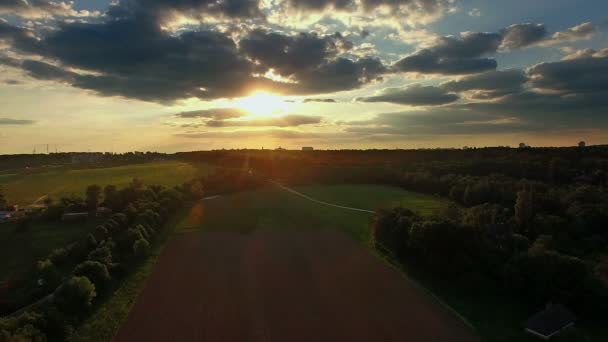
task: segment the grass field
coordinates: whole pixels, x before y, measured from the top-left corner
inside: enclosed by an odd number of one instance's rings
[[[32,203],[42,196],[47,195],[55,199],[73,194],[84,196],[84,191],[88,185],[95,184],[103,186],[110,184],[120,187],[127,185],[134,177],[140,178],[145,184],[160,185],[171,187],[189,180],[198,175],[202,175],[209,171],[210,167],[206,165],[194,165],[186,163],[172,161],[168,161],[103,168],[81,169],[53,168],[40,172],[31,173],[25,172],[17,174],[0,174],[0,186],[11,204],[27,205]]]
[[[185,231],[202,229],[209,230],[228,230],[246,232],[262,228],[296,228],[300,225],[304,228],[333,228],[345,231],[359,241],[366,243],[369,239],[369,227],[370,213],[351,211],[326,206],[309,201],[273,186],[257,190],[228,195],[199,203],[192,208],[191,214],[178,225],[177,231]],[[333,185],[329,186],[306,186],[296,187],[295,190],[320,200],[341,205],[373,210],[380,207],[390,207],[400,204],[423,214],[428,214],[446,204],[446,201],[430,196],[406,191],[398,188],[373,185]]]

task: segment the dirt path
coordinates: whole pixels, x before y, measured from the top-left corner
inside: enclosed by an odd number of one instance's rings
[[[337,231],[303,230],[269,230],[255,232],[249,235],[225,232],[183,234],[174,236],[165,249],[131,312],[114,341],[412,341],[479,341],[466,325],[401,275],[343,234]]]
[[[272,180],[268,180],[273,184],[284,190],[293,194],[301,197],[313,202],[327,206],[329,206],[348,210],[364,212],[371,213],[375,212],[372,210],[363,209],[350,207],[327,202],[319,200],[304,194],[284,185]]]

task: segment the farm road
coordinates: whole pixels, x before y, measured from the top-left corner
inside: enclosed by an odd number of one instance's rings
[[[474,333],[461,321],[436,302],[427,294],[341,232],[329,230],[261,230],[248,234],[225,232],[197,232],[172,236],[128,317],[115,338],[116,342],[129,341],[379,341],[479,341]]]

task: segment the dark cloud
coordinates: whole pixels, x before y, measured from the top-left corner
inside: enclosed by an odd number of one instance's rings
[[[36,122],[34,120],[22,119],[2,118],[0,118],[0,125],[30,125],[34,123]]]
[[[203,20],[210,15],[216,16],[221,16],[234,19],[237,18],[247,19],[256,18],[264,18],[260,8],[260,2],[257,0],[123,0],[109,8],[108,15],[114,18],[118,18],[147,17],[157,21],[171,20],[176,15],[183,16],[199,20]]]
[[[413,54],[405,57],[394,64],[395,69],[402,72],[412,72],[436,74],[471,74],[495,69],[497,65],[496,61],[492,59],[482,57],[496,52],[502,41],[502,36],[497,33],[478,33],[468,32],[462,34],[458,37],[448,36],[440,38],[436,44],[431,48],[420,50]]]
[[[283,76],[288,76],[300,73],[305,70],[318,67],[324,63],[329,59],[334,58],[340,51],[342,47],[348,50],[352,48],[352,44],[346,40],[338,33],[328,36],[319,36],[315,33],[301,33],[291,36],[273,32],[258,29],[252,31],[244,38],[240,42],[240,47],[243,52],[266,68],[271,68]]]
[[[211,109],[182,112],[174,115],[177,117],[182,118],[205,118],[217,120],[223,120],[242,117],[247,114],[243,110],[236,108],[215,108]]]
[[[77,74],[67,71],[63,69],[47,63],[39,61],[31,60],[26,60],[21,63],[22,69],[26,71],[31,76],[37,79],[48,80],[53,80],[70,82],[74,80]]]
[[[247,120],[211,120],[206,122],[205,125],[209,127],[285,127],[294,127],[304,125],[317,124],[322,122],[322,116],[312,116],[304,115],[290,114],[273,118],[263,118]]]
[[[583,49],[575,51],[565,56],[564,56],[563,60],[568,60],[584,58],[593,58],[593,57],[597,58],[608,57],[608,48],[597,50],[589,48],[585,48],[587,49]]]
[[[349,0],[285,0],[283,3],[287,9],[299,12],[318,12],[334,10],[351,12],[358,11],[365,13],[370,13],[380,8],[388,10],[388,14],[396,19],[408,22],[413,22],[424,21],[431,17],[436,18],[445,12],[451,5],[453,1],[447,0],[363,0],[359,1]]]
[[[366,102],[386,102],[416,106],[426,106],[441,105],[457,101],[460,97],[458,95],[450,93],[445,89],[432,86],[424,86],[416,84],[405,88],[389,88],[384,90],[379,94],[375,96],[360,98],[359,101]]]
[[[585,39],[589,39],[594,34],[597,29],[591,22],[586,22],[563,31],[556,32],[551,36],[550,42],[554,43],[558,43],[567,42]]]
[[[116,96],[165,103],[187,98],[211,99],[243,96],[255,90],[264,90],[282,94],[316,94],[353,89],[378,79],[387,71],[379,59],[367,58],[352,60],[336,56],[353,46],[339,34],[320,36],[314,33],[287,35],[255,30],[240,41],[240,48],[228,34],[215,31],[203,30],[174,33],[162,30],[156,21],[147,16],[113,19],[97,23],[66,23],[39,39],[32,38],[25,30],[0,22],[0,38],[10,39],[13,46],[24,53],[37,55],[52,63],[34,64],[19,63],[31,76],[43,79],[53,79],[106,96]],[[294,81],[288,83],[275,81],[260,76],[271,70]]]
[[[594,33],[595,27],[590,23],[584,23],[562,32],[558,32],[550,35],[543,24],[524,23],[512,25],[496,33],[478,32],[465,32],[457,36],[446,36],[439,38],[434,45],[426,49],[419,50],[414,53],[399,60],[392,66],[396,71],[451,75],[472,74],[488,71],[496,69],[497,63],[494,59],[486,57],[496,53],[499,48],[509,50],[522,48],[535,45],[548,45],[588,38]]]
[[[44,79],[53,78],[71,83],[76,87],[92,90],[105,96],[120,96],[148,101],[169,102],[194,96],[203,99],[240,96],[256,88],[274,89],[275,84],[267,79],[253,77],[253,64],[239,52],[234,41],[223,33],[211,31],[191,31],[176,35],[163,31],[152,20],[131,18],[122,20],[112,20],[102,23],[81,23],[65,24],[34,44],[30,41],[14,43],[15,47],[27,53],[34,53],[57,62],[55,67],[48,66],[21,64],[32,76]],[[10,32],[0,26],[0,37],[5,30],[7,35],[21,37],[23,32],[15,28]],[[75,68],[85,73],[76,74],[66,71],[68,67]]]
[[[351,0],[286,0],[285,2],[288,6],[288,7],[297,11],[313,11],[319,12],[327,9],[346,10],[355,10],[355,1]]]
[[[378,58],[362,58],[355,61],[344,58],[338,58],[321,65],[316,68],[304,70],[296,75],[297,84],[290,84],[286,89],[293,94],[311,94],[328,93],[346,90],[354,89],[373,81],[381,80],[381,75],[387,72],[386,68]]]
[[[509,49],[518,49],[535,44],[543,40],[548,36],[548,32],[543,24],[525,23],[523,24],[518,24],[512,25],[503,30],[503,36],[502,47]]]
[[[3,80],[3,83],[7,85],[18,85],[23,84],[23,82],[19,80],[11,79],[5,79],[7,80]],[[1,61],[0,64],[2,64]]]
[[[476,91],[474,97],[482,99],[494,98],[523,90],[523,85],[529,80],[523,71],[518,69],[512,69],[503,71],[491,71],[466,77],[458,80],[449,81],[442,84],[441,87],[449,91],[455,92],[472,91]]]
[[[336,103],[336,101],[335,99],[327,98],[307,98],[302,101],[305,103],[315,102],[324,103]]]
[[[32,18],[53,17],[57,16],[66,17],[85,17],[98,15],[98,12],[91,12],[84,10],[78,11],[73,8],[73,1],[67,2],[43,0],[0,0],[0,14],[10,14],[25,18]]]
[[[330,133],[308,132],[303,132],[295,130],[285,129],[270,129],[266,130],[248,130],[228,131],[196,132],[175,134],[176,137],[199,139],[243,139],[264,138],[287,139],[329,139],[344,136],[344,133]]]
[[[536,88],[580,97],[582,93],[603,93],[608,97],[608,57],[592,58],[583,58],[547,63],[542,63],[534,66],[528,69],[528,74],[531,79],[531,85]],[[587,107],[582,105],[581,109]]]
[[[567,42],[588,39],[594,34],[596,28],[591,22],[586,22],[563,31],[559,31],[549,35],[549,33],[543,24],[528,23],[512,25],[501,31],[504,37],[503,42],[501,47],[507,49],[517,49],[535,45],[552,45]]]

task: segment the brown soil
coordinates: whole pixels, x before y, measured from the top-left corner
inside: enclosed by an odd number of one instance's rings
[[[393,269],[341,233],[332,231],[269,231],[256,231],[252,235],[218,232],[180,234],[170,241],[127,319],[114,341],[437,341],[479,341],[474,333],[461,321]]]

